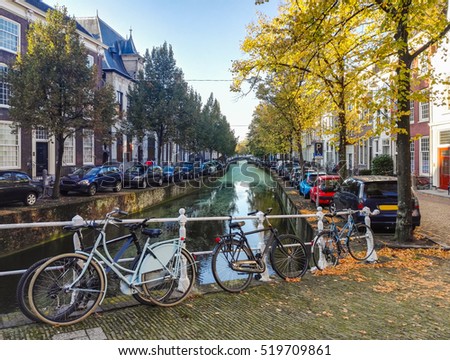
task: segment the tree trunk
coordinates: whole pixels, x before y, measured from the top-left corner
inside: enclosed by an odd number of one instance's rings
[[[412,241],[412,204],[411,175],[410,140],[410,122],[409,118],[410,104],[409,96],[411,89],[411,68],[412,60],[407,50],[408,38],[407,26],[402,20],[397,29],[397,38],[405,45],[400,48],[397,53],[398,59],[398,64],[396,72],[396,78],[398,93],[397,105],[400,116],[396,122],[398,128],[397,143],[397,164],[398,190],[398,206],[395,239],[400,242],[405,242]]]
[[[64,136],[61,134],[56,136],[57,150],[57,155],[55,173],[55,178],[53,190],[52,195],[52,199],[59,199],[60,195],[60,183],[62,166],[62,162],[64,151],[64,140],[65,142]]]

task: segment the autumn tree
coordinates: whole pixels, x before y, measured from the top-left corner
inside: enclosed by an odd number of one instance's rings
[[[93,129],[98,135],[106,134],[114,120],[115,110],[115,94],[109,86],[98,88],[98,71],[96,67],[89,67],[87,60],[87,51],[78,33],[75,19],[68,16],[66,7],[47,11],[45,22],[38,21],[31,24],[27,35],[27,52],[19,55],[10,74],[9,80],[11,85],[10,112],[11,118],[19,127],[35,129],[42,128],[55,138],[57,149],[55,181],[53,198],[59,198],[59,188],[64,150],[64,142],[69,137],[83,129]]]
[[[372,0],[373,4],[377,5],[378,15],[381,20],[379,24],[380,30],[378,42],[379,46],[375,54],[380,52],[385,55],[389,55],[390,62],[385,63],[385,70],[392,74],[392,86],[390,94],[395,104],[393,115],[393,132],[397,134],[397,156],[398,196],[397,224],[395,238],[400,241],[410,241],[412,237],[412,228],[411,171],[410,142],[411,138],[410,127],[410,101],[413,96],[411,88],[413,64],[418,57],[430,50],[431,46],[438,44],[442,41],[450,29],[450,24],[447,18],[448,2],[444,0],[431,0],[427,1],[415,0],[400,0],[393,2],[389,2],[382,0]]]
[[[234,86],[239,91],[242,83],[248,79],[253,79],[255,85],[264,76],[282,73],[286,74],[285,82],[294,84],[293,94],[296,88],[307,87],[304,91],[298,91],[298,99],[305,98],[304,94],[309,94],[310,99],[319,94],[326,95],[330,101],[326,111],[336,117],[334,132],[339,153],[339,161],[346,162],[346,145],[356,137],[348,137],[348,133],[357,134],[355,127],[359,125],[348,113],[348,108],[359,98],[362,88],[361,83],[366,65],[361,60],[369,47],[366,41],[371,33],[365,33],[363,37],[358,30],[364,22],[364,17],[361,9],[345,2],[333,1],[288,1],[286,6],[281,8],[279,16],[270,21],[261,17],[258,24],[249,25],[249,33],[241,48],[249,55],[248,59],[233,62]],[[325,112],[320,113],[318,108],[313,115],[299,117],[292,127],[296,124],[299,132],[309,130],[307,126],[302,125],[302,121],[307,122],[309,126],[318,122]],[[308,112],[308,103],[304,102],[298,107]],[[311,117],[317,117],[316,122],[312,121]]]

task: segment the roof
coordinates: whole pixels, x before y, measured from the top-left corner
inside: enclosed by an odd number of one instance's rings
[[[47,11],[51,10],[55,10],[55,8],[46,4],[40,0],[25,0],[25,2],[34,7],[46,13]],[[77,30],[91,37],[93,37],[91,33],[84,28],[78,21],[77,24]]]
[[[123,62],[123,56],[131,55],[140,56],[136,49],[131,33],[129,38],[127,40],[123,37],[105,22],[97,16],[96,17],[82,18],[78,18],[77,21],[84,27],[97,39],[109,47],[104,53],[103,63],[102,66],[104,71],[114,71],[127,78],[133,79],[132,74],[129,74]]]

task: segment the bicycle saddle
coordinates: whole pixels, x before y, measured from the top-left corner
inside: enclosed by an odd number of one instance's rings
[[[245,222],[243,221],[239,222],[234,222],[230,223],[230,229],[239,228],[245,225]]]
[[[142,233],[150,237],[151,238],[156,238],[160,236],[162,232],[162,230],[160,229],[152,229],[144,228],[143,230],[142,228]]]

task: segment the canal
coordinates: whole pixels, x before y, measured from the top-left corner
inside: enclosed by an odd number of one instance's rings
[[[178,217],[180,208],[185,208],[187,217],[245,216],[252,210],[265,210],[269,207],[273,209],[271,214],[282,214],[281,205],[275,191],[275,183],[267,172],[245,162],[241,162],[230,166],[226,174],[211,184],[202,186],[197,192],[150,208],[141,213],[134,214],[129,218],[173,218]],[[37,260],[64,252],[70,252],[73,248],[71,238],[67,237],[1,259],[0,271],[25,269]],[[227,230],[227,221],[196,221],[187,223],[186,247],[192,252],[207,252],[212,250],[216,244],[214,239]],[[16,310],[15,290],[20,275],[0,277],[0,307],[2,314]],[[210,269],[210,256],[206,254],[197,256],[198,264],[198,285],[214,282]],[[162,240],[178,236],[178,223],[155,223],[150,226],[163,229]],[[287,231],[289,226],[288,221],[281,219],[273,219],[272,224],[282,232]],[[244,229],[248,231],[256,228],[256,221],[247,220]],[[251,245],[256,247],[258,243],[257,234],[250,238]],[[85,239],[88,245],[93,239],[95,234],[86,234]],[[115,237],[118,230],[112,227],[115,231],[107,234]]]

